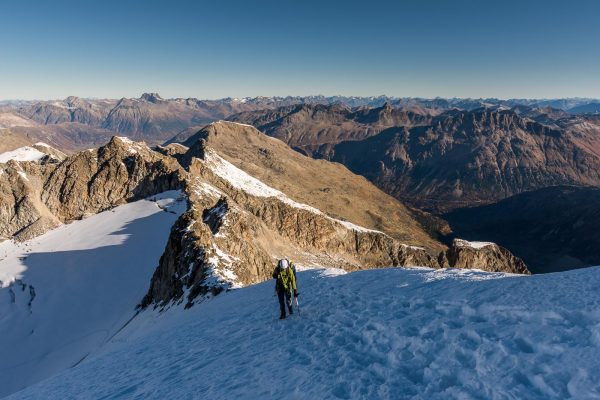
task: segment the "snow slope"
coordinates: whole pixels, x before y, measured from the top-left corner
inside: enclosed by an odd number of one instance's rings
[[[187,206],[180,192],[167,192],[151,200],[145,200],[121,206],[109,211],[63,226],[25,243],[0,242],[0,397],[57,373],[78,363],[106,343],[135,313],[135,307],[147,291],[151,277],[163,252],[173,223]],[[166,213],[159,206],[171,211]]]
[[[283,321],[278,321],[278,307],[271,282],[225,293],[185,311],[174,307],[159,316],[154,310],[142,313],[97,354],[76,367],[14,395],[10,399],[192,399],[261,399],[265,398],[312,399],[360,398],[369,399],[599,399],[600,392],[600,267],[527,277],[463,270],[385,269],[343,274],[333,271],[314,270],[299,272],[301,312]]]

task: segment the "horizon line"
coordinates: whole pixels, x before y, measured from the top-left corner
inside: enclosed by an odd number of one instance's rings
[[[380,98],[386,98],[396,100],[408,99],[429,100],[443,99],[444,100],[497,100],[501,101],[520,100],[536,100],[540,101],[559,100],[595,100],[600,101],[600,97],[585,97],[579,96],[557,97],[471,97],[452,96],[452,97],[437,96],[433,97],[419,96],[398,96],[385,94],[373,95],[343,95],[339,94],[329,95],[320,94],[306,95],[260,95],[236,97],[237,96],[229,96],[210,98],[205,98],[185,96],[173,97],[163,97],[157,92],[144,92],[138,97],[128,97],[124,96],[118,97],[107,97],[85,96],[70,95],[63,98],[58,97],[50,98],[0,98],[0,102],[25,102],[48,101],[63,101],[71,97],[80,98],[86,100],[110,100],[133,99],[139,99],[146,94],[156,94],[164,100],[193,99],[202,101],[237,100],[267,98],[279,98],[283,99],[290,98],[331,98],[335,97],[364,99],[371,98],[375,99]]]

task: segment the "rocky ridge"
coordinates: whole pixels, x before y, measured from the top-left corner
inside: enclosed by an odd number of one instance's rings
[[[160,144],[177,134],[181,137],[189,137],[202,126],[213,121],[226,118],[255,125],[267,133],[283,140],[307,154],[325,157],[331,146],[343,140],[361,140],[389,127],[398,126],[416,126],[427,124],[433,117],[452,110],[472,111],[482,107],[499,110],[513,108],[528,110],[527,115],[548,122],[560,115],[567,117],[580,107],[593,106],[595,101],[587,99],[530,100],[522,99],[507,100],[489,99],[423,99],[417,98],[322,96],[307,96],[227,98],[214,100],[203,100],[195,98],[164,99],[157,93],[144,93],[138,98],[104,99],[88,99],[71,96],[61,100],[0,102],[0,128],[10,128],[16,133],[34,138],[31,142],[41,141],[46,142],[63,151],[76,151],[106,143],[113,134],[124,134],[136,140],[142,140],[152,145]],[[319,150],[318,145],[326,146]],[[551,118],[542,116],[547,113]]]
[[[240,161],[231,152],[220,153],[208,146],[213,145],[221,151],[230,147],[228,138],[234,138],[245,143],[244,150],[249,152],[260,140],[262,152],[280,155],[274,159],[291,160],[301,156],[285,146],[285,158],[276,147],[284,143],[269,139],[252,127],[218,121],[207,127],[186,144],[190,146],[185,152],[183,147],[171,148],[188,172],[188,185],[186,190],[191,206],[174,227],[167,248],[155,273],[149,291],[141,306],[155,305],[166,306],[173,301],[184,302],[190,307],[198,295],[211,293],[259,282],[269,278],[277,258],[286,256],[303,266],[328,266],[352,270],[393,266],[463,267],[471,262],[464,257],[452,258],[455,245],[448,249],[429,237],[424,247],[405,243],[385,232],[363,227],[333,217],[310,205],[291,199],[286,193],[297,193],[284,177],[288,175],[279,171],[278,178],[268,178],[262,165],[255,157],[249,169],[289,190],[285,193],[255,178],[233,164]],[[497,261],[494,257],[511,253],[496,246],[496,253],[476,250],[470,258],[476,268],[486,269],[488,260],[496,271],[504,262],[503,272],[528,273],[526,268],[518,258],[505,257]],[[310,163],[325,163],[305,158],[303,172],[312,173]],[[278,166],[281,170],[294,169],[282,161]],[[318,198],[314,198],[311,204],[328,205]],[[410,220],[403,223],[405,229],[410,226]],[[292,181],[301,181],[300,177],[295,176]],[[221,156],[228,153],[229,161]],[[410,213],[404,217],[410,219]]]
[[[391,203],[390,214],[398,213],[406,233],[392,230],[388,233],[371,227],[364,227],[304,203],[297,187],[289,190],[299,201],[292,198],[285,192],[267,184],[234,165],[209,145],[216,137],[232,137],[251,142],[250,138],[266,143],[274,140],[249,127],[228,123],[218,123],[211,126],[213,136],[199,139],[188,147],[177,145],[152,150],[143,143],[137,143],[125,138],[115,137],[106,145],[96,150],[89,150],[52,162],[10,162],[0,166],[0,182],[2,234],[5,238],[24,239],[38,235],[60,224],[108,209],[117,205],[173,189],[183,190],[188,198],[188,209],[173,226],[168,242],[141,306],[166,306],[174,302],[183,302],[188,306],[203,296],[269,279],[276,259],[287,256],[303,266],[329,266],[351,270],[395,266],[426,266],[435,268],[457,265],[441,243],[430,237],[408,210],[403,209],[400,203]],[[506,258],[492,265],[507,272],[522,272],[514,259]],[[276,147],[262,149],[278,152],[276,159],[298,154],[277,140]],[[308,159],[320,164],[323,173],[340,166]],[[373,186],[364,186],[361,190],[378,191]],[[356,221],[366,221],[360,212]],[[325,204],[323,198],[317,198],[318,205]],[[401,241],[400,237],[412,238],[409,242]]]
[[[321,160],[315,160],[293,151],[282,141],[270,138],[252,126],[236,123],[218,121],[200,130],[184,144],[190,146],[202,139],[221,156],[229,162],[263,182],[302,203],[306,203],[338,219],[350,221],[367,228],[385,232],[404,243],[440,250],[445,247],[436,240],[432,240],[440,231],[444,231],[443,223],[420,211],[406,207],[403,203],[384,193],[363,177],[355,175],[342,165]]]
[[[185,301],[189,306],[197,295],[217,292],[228,288],[247,285],[269,279],[276,259],[287,255],[303,266],[327,266],[353,270],[394,265],[399,266],[419,265],[437,267],[437,259],[424,248],[402,244],[385,233],[360,227],[331,217],[308,205],[299,203],[243,172],[219,156],[215,151],[201,144],[190,149],[196,156],[189,158],[189,179],[187,192],[191,208],[174,227],[166,250],[143,305],[158,303],[164,305],[175,299]]]
[[[145,145],[132,142],[128,139],[115,137],[108,144],[98,149],[85,151],[63,159],[55,157],[35,162],[18,162],[12,160],[5,164],[0,164],[0,192],[2,208],[0,210],[0,237],[24,240],[41,234],[57,225],[97,213],[128,201],[144,198],[150,195],[181,187],[183,180],[182,169],[176,161],[152,151]],[[46,147],[46,151],[57,153]]]

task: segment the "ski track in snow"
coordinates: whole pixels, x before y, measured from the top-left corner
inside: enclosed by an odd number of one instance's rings
[[[0,243],[0,337],[0,397],[47,378],[76,364],[101,347],[129,320],[135,315],[135,308],[148,289],[151,278],[168,238],[171,227],[179,215],[185,211],[186,203],[180,192],[167,192],[149,199],[130,203],[70,224],[61,226],[41,236],[23,243],[8,241]]]
[[[185,311],[175,307],[162,314],[145,311],[97,355],[74,368],[14,395],[10,399],[165,399],[251,399],[274,398],[303,399],[567,399],[600,399],[600,267],[562,273],[526,277],[465,270],[383,269],[344,274],[338,271],[306,270],[298,273],[301,313],[279,322],[272,281],[222,294]]]

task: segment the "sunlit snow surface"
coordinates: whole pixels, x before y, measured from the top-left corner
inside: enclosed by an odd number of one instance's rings
[[[184,311],[180,308],[173,308],[160,315],[155,311],[148,311],[139,316],[96,355],[74,368],[15,395],[15,399],[113,398],[158,399],[336,399],[503,399],[600,398],[600,267],[529,277],[460,270],[400,269],[383,269],[344,274],[339,271],[305,270],[298,273],[301,312],[283,321],[278,320],[278,308],[272,281],[222,294]]]
[[[76,364],[105,344],[135,313],[135,308],[148,289],[151,277],[164,250],[171,227],[177,218],[186,209],[186,202],[179,192],[168,192],[151,199],[135,202],[58,228],[25,243],[0,242],[0,346],[0,397],[59,372]]]
[[[0,153],[0,163],[6,163],[10,160],[19,161],[36,161],[41,159],[47,155],[32,147],[26,146],[15,150],[7,152]]]

